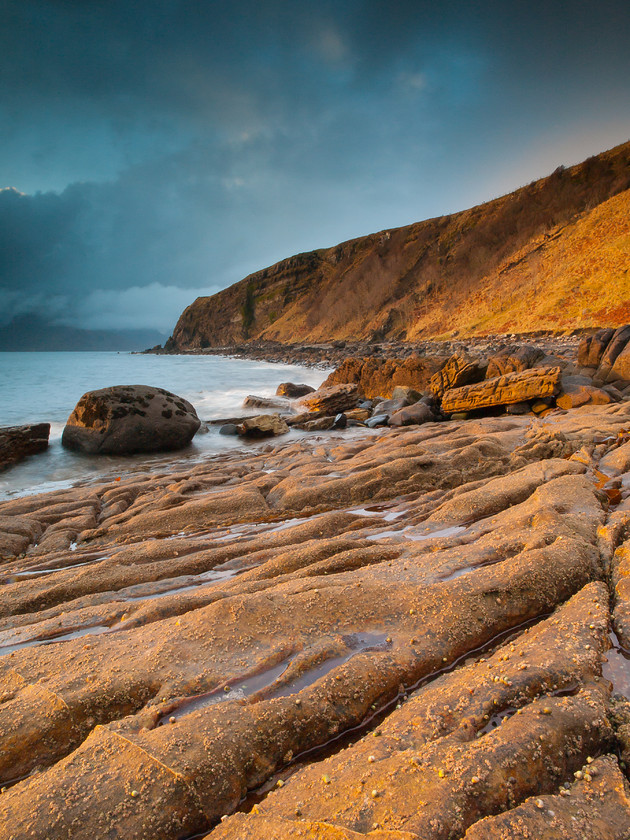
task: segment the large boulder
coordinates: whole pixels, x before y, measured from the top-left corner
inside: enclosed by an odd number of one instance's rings
[[[283,419],[277,414],[264,414],[253,417],[244,419],[243,422],[237,425],[237,433],[242,436],[258,438],[278,435],[287,433],[290,429]]]
[[[442,410],[447,413],[459,412],[482,408],[507,405],[555,395],[558,391],[561,372],[559,367],[552,368],[536,368],[509,374],[447,391],[442,400]]]
[[[300,408],[306,411],[322,413],[329,415],[334,415],[356,407],[358,400],[358,389],[356,384],[350,383],[337,384],[339,385],[322,386],[316,391],[300,399]]]
[[[0,471],[16,463],[29,455],[41,452],[47,448],[50,430],[50,424],[46,423],[0,428]]]
[[[90,454],[128,454],[181,449],[189,444],[201,424],[194,408],[188,401],[166,390],[144,385],[114,386],[86,393],[82,396],[68,419],[62,438],[62,445],[66,448]]]

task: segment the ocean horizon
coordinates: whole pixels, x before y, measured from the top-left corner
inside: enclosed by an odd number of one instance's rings
[[[50,443],[47,452],[28,458],[0,474],[0,499],[72,486],[78,483],[109,479],[132,473],[194,461],[225,450],[254,445],[238,438],[219,435],[218,427],[210,427],[207,433],[198,433],[189,447],[180,451],[126,456],[90,456],[68,451],[61,446],[61,436],[68,417],[84,392],[115,385],[143,384],[166,389],[190,401],[202,421],[261,413],[258,409],[242,409],[242,402],[247,395],[272,396],[281,382],[294,381],[318,387],[330,371],[304,367],[211,355],[158,355],[111,351],[0,352],[0,427],[45,422],[51,423]],[[283,439],[303,433],[292,432]]]

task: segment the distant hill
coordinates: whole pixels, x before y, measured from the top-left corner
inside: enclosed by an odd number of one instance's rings
[[[149,346],[154,346],[164,341],[165,336],[157,331],[145,329],[137,330],[89,330],[49,324],[36,315],[23,315],[13,319],[8,325],[0,328],[0,351],[92,351],[141,350]]]
[[[240,343],[258,338],[290,343],[337,339],[410,340],[504,332],[556,331],[626,323],[630,317],[630,142],[568,168],[559,167],[554,173],[504,196],[465,211],[358,238],[327,249],[296,255],[258,272],[210,297],[200,297],[183,312],[166,349],[175,351]]]

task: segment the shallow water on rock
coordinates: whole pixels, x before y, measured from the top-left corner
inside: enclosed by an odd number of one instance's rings
[[[625,697],[630,700],[630,651],[627,651],[621,644],[615,632],[611,630],[609,637],[611,644],[611,648],[606,652],[602,667],[602,673],[603,677],[612,683],[614,692],[621,694]]]
[[[0,647],[0,657],[22,649],[39,645],[48,645],[62,642],[90,635],[95,635],[109,631],[109,627],[105,625],[94,625],[90,627],[84,627],[55,636],[42,639],[33,639],[12,645],[8,645]]]

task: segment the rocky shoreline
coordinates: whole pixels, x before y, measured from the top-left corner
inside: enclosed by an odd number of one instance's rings
[[[255,340],[246,343],[186,350],[164,350],[160,345],[142,352],[149,354],[188,355],[218,355],[239,358],[245,358],[273,363],[292,364],[323,369],[336,367],[349,357],[399,358],[404,359],[416,354],[422,356],[450,356],[457,352],[484,353],[495,353],[506,347],[518,344],[533,344],[548,354],[575,354],[581,339],[585,334],[592,334],[595,330],[575,330],[569,335],[542,331],[538,333],[496,335],[447,340],[428,340],[415,342],[403,341],[335,341],[324,343],[293,344],[271,341]]]
[[[549,344],[525,369],[507,371],[514,351],[499,356],[488,380],[458,346],[431,379],[434,400],[491,390],[534,378],[553,379],[553,404],[520,415],[473,407],[467,419],[312,434],[286,443],[274,438],[250,451],[224,452],[186,471],[165,471],[0,503],[0,780],[0,840],[50,840],[227,838],[431,840],[545,837],[625,840],[630,830],[630,664],[630,404],[614,371],[623,369],[623,346],[607,368],[608,339],[576,345]],[[607,404],[597,404],[595,390],[609,395]],[[563,394],[571,396],[567,408],[556,407]]]

